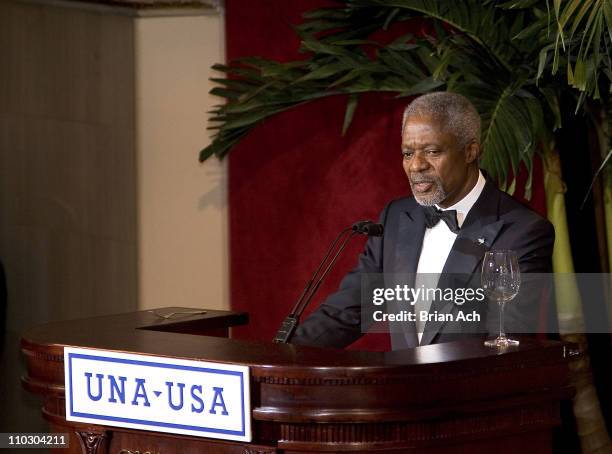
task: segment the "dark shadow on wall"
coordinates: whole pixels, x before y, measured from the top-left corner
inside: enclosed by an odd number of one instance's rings
[[[0,263],[0,350],[2,350],[4,346],[4,342],[6,330],[6,323],[7,301],[7,291],[5,275],[4,268],[1,261]]]

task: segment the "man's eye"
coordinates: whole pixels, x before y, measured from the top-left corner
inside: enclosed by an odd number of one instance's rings
[[[414,152],[406,152],[408,151],[401,153],[403,154],[403,158],[406,159],[410,159],[412,157],[413,153]]]

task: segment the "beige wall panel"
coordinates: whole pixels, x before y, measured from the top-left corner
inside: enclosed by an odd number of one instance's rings
[[[129,102],[133,94],[133,18],[28,3],[10,2],[1,6],[5,25],[3,32],[8,73],[4,95],[0,89],[0,96],[7,97],[6,102],[0,104],[0,110],[74,121],[133,126],[133,104]]]
[[[99,94],[98,116],[101,122],[126,129],[132,132],[134,128],[134,84],[135,80],[134,55],[134,21],[133,17],[117,16],[105,16],[104,26],[100,28],[99,66],[100,70],[98,76],[99,84],[96,88]]]
[[[98,313],[123,312],[127,310],[136,310],[138,297],[136,284],[138,281],[137,270],[133,260],[136,255],[136,246],[134,242],[127,242],[107,239],[91,241],[91,258],[89,271],[93,277],[92,282],[92,307]],[[102,275],[107,278],[101,279]]]
[[[45,431],[39,401],[21,390],[19,380],[22,364],[19,354],[19,336],[30,326],[48,321],[134,310],[137,306],[136,179],[134,144],[134,72],[133,21],[127,17],[1,0],[0,5],[0,257],[5,267],[8,287],[7,325],[1,357],[3,372],[0,381],[0,394],[6,397],[2,405],[12,411],[0,413],[0,423],[5,431]]]
[[[22,217],[27,218],[27,223],[81,232],[100,237],[135,242],[136,209],[135,204],[135,167],[133,149],[133,132],[104,125],[60,121],[34,117],[28,119],[26,145],[27,152],[26,201]]]
[[[0,226],[15,225],[23,225],[25,221],[25,208],[24,210],[26,187],[26,155],[25,150],[26,124],[19,115],[0,114]]]
[[[0,380],[0,394],[8,397],[3,406],[13,411],[0,413],[0,423],[5,431],[45,431],[37,400],[19,389],[20,362],[18,343],[20,334],[29,326],[47,321],[169,305],[224,308],[228,306],[226,174],[225,166],[213,161],[202,166],[197,163],[197,152],[208,143],[206,112],[217,100],[208,95],[211,64],[224,60],[222,16],[140,18],[35,3],[0,0],[0,257],[6,268],[9,296],[7,329],[1,358],[4,372]]]
[[[219,101],[208,95],[211,64],[224,60],[222,17],[218,16],[140,18],[136,20],[136,100],[138,173],[140,306],[146,308],[174,305],[194,307],[228,308],[226,193],[225,165],[213,160],[201,166],[197,161],[198,151],[210,141],[206,128],[206,111]]]
[[[133,177],[130,173],[134,168],[129,148],[130,141],[121,145],[112,129],[88,124],[72,123],[34,118],[28,121],[27,151],[26,201],[23,216],[29,224],[87,233],[96,236],[123,240],[134,239],[134,224]]]
[[[47,233],[47,245],[40,245],[48,251],[46,261],[48,279],[47,294],[50,301],[63,301],[56,308],[53,318],[66,319],[84,317],[96,314],[118,313],[133,309],[136,296],[130,286],[123,285],[127,279],[136,280],[135,270],[128,265],[133,252],[133,245],[118,241],[101,239],[84,234],[57,230]]]
[[[45,245],[47,244],[45,230],[21,226],[8,226],[2,222],[0,245],[0,256],[5,267],[9,297],[9,303],[7,309],[7,325],[0,354],[0,361],[3,367],[0,373],[0,393],[3,397],[3,403],[0,412],[0,425],[3,431],[44,432],[48,431],[48,426],[41,416],[39,398],[23,390],[19,379],[23,372],[23,361],[19,348],[19,340],[24,329],[44,321],[52,320],[54,316],[53,309],[49,303],[46,284],[48,281]]]
[[[11,36],[11,17],[12,5],[5,2],[0,2],[0,60],[3,74],[0,78],[0,113],[9,111],[9,103],[10,93],[9,86],[14,78],[15,68],[9,66],[9,62],[13,61],[11,48],[13,44]]]
[[[1,171],[0,222],[4,228],[23,226],[41,229],[54,236],[60,243],[50,245],[56,253],[52,258],[59,266],[46,269],[51,292],[46,297],[54,312],[70,313],[70,309],[78,306],[78,313],[83,315],[136,308],[136,178],[133,121],[134,109],[133,82],[133,27],[129,18],[20,3],[4,3],[2,7],[0,49],[10,71],[0,76],[0,86],[7,87],[0,102],[0,157]],[[88,308],[82,297],[87,294],[92,302],[93,279],[107,280],[112,277],[97,274],[99,270],[117,268],[109,265],[120,255],[125,259],[124,273],[113,273],[110,288],[123,287],[125,296],[103,304]],[[112,252],[113,259],[96,253],[73,258],[75,247],[103,250],[110,243],[124,247],[125,253]],[[80,301],[77,305],[70,292],[76,292]],[[5,242],[4,249],[12,247],[10,242]],[[33,266],[27,266],[28,272],[34,272]],[[109,70],[102,70],[102,60]],[[12,265],[5,259],[7,270]],[[78,267],[67,266],[76,261]],[[11,292],[11,303],[16,300]],[[64,285],[66,289],[54,291]]]

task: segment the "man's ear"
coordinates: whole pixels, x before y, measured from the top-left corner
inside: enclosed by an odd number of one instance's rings
[[[479,160],[480,154],[480,146],[477,142],[473,140],[465,147],[465,151],[466,163],[472,163]]]

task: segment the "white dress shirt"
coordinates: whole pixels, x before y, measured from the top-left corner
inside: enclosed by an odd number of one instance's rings
[[[415,284],[415,289],[423,285],[427,288],[436,286],[457,235],[451,231],[445,221],[441,221],[432,228],[425,229],[422,247],[418,263]],[[486,182],[481,171],[475,185],[467,195],[455,204],[447,208],[436,206],[439,210],[457,210],[457,225],[461,228],[463,223],[472,207],[481,194]],[[428,311],[432,301],[417,301],[415,306],[417,334],[420,343],[425,322],[421,322],[419,318],[419,311]]]

